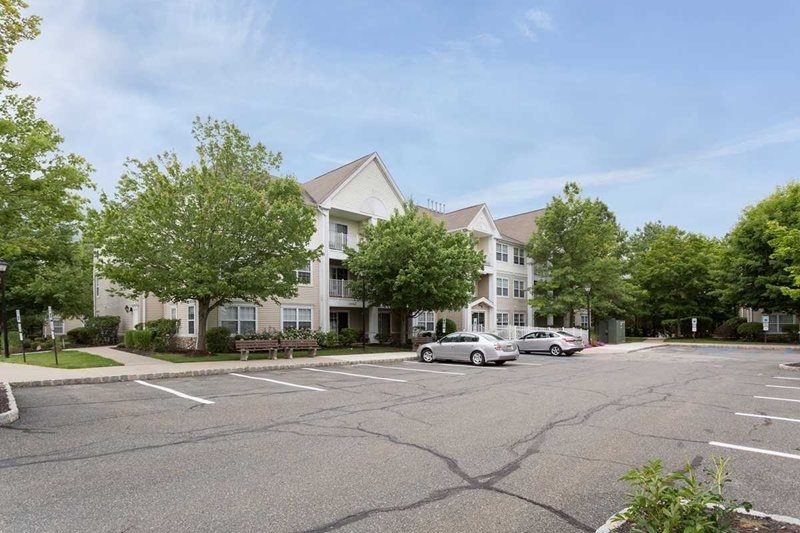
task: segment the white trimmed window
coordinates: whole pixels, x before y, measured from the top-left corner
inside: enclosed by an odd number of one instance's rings
[[[580,318],[580,325],[581,329],[588,329],[589,322],[588,321],[588,314],[586,313],[581,313]]]
[[[509,324],[509,313],[507,312],[498,312],[496,315],[496,321],[497,327],[507,327]]]
[[[187,306],[187,330],[188,334],[193,335],[195,334],[196,316],[196,310],[195,305],[191,304]]]
[[[297,329],[312,329],[312,309],[309,307],[284,307],[282,310],[282,330]]]
[[[414,318],[413,327],[419,329],[426,331],[433,331],[435,328],[435,316],[434,312],[430,311],[422,311]]]
[[[789,324],[796,324],[796,319],[795,315],[789,314],[784,314],[780,313],[778,314],[769,314],[769,328],[768,333],[782,333],[782,326]]]
[[[526,313],[519,312],[515,312],[513,316],[514,324],[514,326],[526,326],[526,320],[527,318]]]
[[[251,305],[228,305],[220,308],[220,326],[225,327],[234,334],[240,334],[255,333],[256,329],[256,307]]]
[[[513,296],[516,298],[525,298],[525,280],[513,280]]]
[[[496,260],[504,262],[508,262],[509,251],[508,248],[509,248],[507,244],[500,243],[496,243]]]
[[[170,319],[175,320],[179,319],[178,318],[178,313],[177,306],[175,305],[171,305],[170,308]]]
[[[525,252],[523,248],[517,247],[513,247],[513,263],[517,265],[525,265]]]
[[[509,281],[507,278],[503,278],[497,277],[497,287],[496,292],[497,296],[502,296],[509,297]]]
[[[295,270],[295,272],[299,285],[311,285],[311,265],[309,262],[305,267]]]

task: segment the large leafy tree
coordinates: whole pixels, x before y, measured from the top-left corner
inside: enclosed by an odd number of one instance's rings
[[[795,281],[791,270],[795,263],[796,254],[791,253],[792,234],[800,229],[800,182],[793,182],[781,188],[755,205],[745,209],[738,222],[726,239],[726,247],[722,261],[720,296],[731,305],[761,309],[768,312],[800,312],[800,299],[793,298],[792,288]]]
[[[407,202],[401,211],[395,211],[388,220],[365,226],[358,249],[348,248],[347,266],[357,281],[354,285],[354,298],[364,298],[372,305],[388,307],[403,316],[402,343],[406,340],[409,319],[422,311],[440,311],[460,309],[472,298],[484,264],[484,253],[475,249],[475,241],[469,234],[461,232],[448,233],[443,223],[437,223],[429,215],[420,212],[412,202]]]
[[[254,143],[231,122],[199,119],[194,120],[193,133],[196,142],[197,162],[183,166],[173,152],[144,161],[132,159],[126,163],[127,172],[119,180],[115,197],[101,196],[102,210],[93,214],[91,222],[92,236],[99,250],[98,269],[102,276],[115,282],[121,295],[153,294],[163,301],[198,301],[198,350],[204,350],[207,319],[212,310],[234,299],[257,303],[265,299],[286,298],[296,295],[297,277],[295,272],[317,257],[319,252],[308,247],[315,228],[315,212],[304,200],[299,184],[290,177],[273,177],[281,162],[281,155],[267,150],[262,143]]]
[[[37,99],[20,93],[18,84],[8,79],[7,64],[9,56],[21,41],[36,38],[40,19],[35,16],[22,16],[27,4],[19,0],[0,0],[0,257],[10,264],[7,277],[9,307],[22,309],[24,315],[32,316],[41,313],[48,304],[63,316],[82,316],[91,312],[91,305],[87,309],[85,291],[91,296],[91,282],[81,291],[75,285],[78,279],[85,280],[91,271],[79,272],[73,268],[82,261],[77,241],[80,235],[78,222],[82,219],[85,200],[80,194],[82,189],[91,186],[89,178],[92,169],[85,160],[75,154],[64,154],[61,149],[63,138],[52,124],[37,115]]]
[[[640,305],[652,326],[657,328],[662,319],[701,316],[716,319],[722,318],[724,313],[714,292],[716,287],[716,272],[722,247],[719,241],[700,234],[689,233],[674,226],[664,226],[659,223],[649,223],[631,238],[629,247],[631,282],[642,291]]]
[[[615,216],[601,200],[581,197],[581,188],[577,183],[567,182],[561,195],[553,198],[537,221],[537,230],[527,245],[527,255],[533,259],[536,276],[530,303],[540,314],[568,315],[570,321],[574,320],[574,311],[586,307],[587,303],[586,287],[590,288],[592,312],[598,316],[611,316],[622,312],[629,305],[631,291],[623,276],[624,272],[622,260],[626,235],[617,222]]]

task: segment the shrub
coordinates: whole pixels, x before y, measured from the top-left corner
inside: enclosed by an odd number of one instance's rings
[[[455,332],[457,328],[456,323],[452,319],[443,317],[438,320],[436,324],[436,337],[439,338],[450,333]]]
[[[178,331],[181,320],[175,319],[160,319],[151,321],[145,322],[145,329],[151,332],[153,348],[156,351],[165,351]]]
[[[737,328],[737,332],[740,337],[748,341],[754,341],[758,339],[763,333],[763,328],[762,323],[758,322],[746,322],[741,324]]]
[[[75,328],[67,332],[66,335],[70,342],[77,345],[90,346],[94,344],[99,335],[99,331],[96,327],[81,327]]]
[[[748,502],[729,501],[723,495],[724,486],[730,481],[726,470],[728,458],[714,459],[714,470],[704,469],[708,479],[704,482],[700,481],[694,476],[691,465],[687,463],[683,470],[662,475],[662,463],[660,459],[651,460],[641,468],[631,470],[620,479],[628,482],[636,489],[628,494],[628,507],[613,518],[619,520],[625,520],[633,526],[632,531],[645,533],[659,531],[667,532],[690,531],[709,533],[723,533],[731,530],[731,522],[730,513],[739,506],[749,510],[751,506]]]
[[[781,329],[785,337],[787,342],[796,342],[800,341],[798,334],[800,331],[800,325],[796,324],[783,324]]]
[[[231,348],[231,333],[226,327],[213,327],[207,329],[205,335],[207,350],[212,353],[223,353],[232,351]]]
[[[96,328],[98,332],[94,340],[93,344],[102,345],[110,345],[118,343],[118,330],[120,322],[120,317],[116,316],[98,316],[88,318],[85,324],[87,328]]]
[[[740,338],[737,330],[738,326],[746,322],[745,318],[739,317],[734,317],[724,321],[714,331],[711,337],[718,339],[727,339],[734,340]]]
[[[358,341],[359,337],[359,333],[355,330],[351,328],[343,328],[339,334],[339,338],[341,345],[346,346],[350,346],[354,344]]]
[[[125,332],[124,337],[124,346],[129,349],[144,351],[151,351],[153,348],[153,341],[152,332],[148,330],[130,330]]]
[[[340,345],[341,341],[339,335],[336,331],[322,332],[324,331],[319,331],[315,333],[315,337],[319,346],[324,348],[331,347],[335,347]]]

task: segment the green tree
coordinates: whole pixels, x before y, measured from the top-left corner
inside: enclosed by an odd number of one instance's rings
[[[660,224],[649,224],[632,239],[630,271],[632,283],[642,291],[642,307],[656,329],[662,319],[704,316],[714,319],[726,318],[715,293],[717,279],[715,275],[722,247],[719,241],[700,234],[689,233],[674,226],[664,226]]]
[[[9,309],[20,308],[26,317],[40,315],[49,304],[62,316],[81,316],[87,313],[85,291],[91,296],[91,281],[83,290],[76,287],[91,275],[91,270],[79,271],[80,256],[77,246],[79,223],[83,216],[86,201],[81,194],[82,189],[93,186],[89,179],[91,168],[83,158],[73,154],[64,154],[61,149],[63,139],[54,126],[37,115],[37,99],[19,94],[18,84],[8,79],[7,62],[16,45],[38,35],[40,19],[35,16],[24,17],[22,13],[28,4],[19,0],[0,0],[0,170],[0,257],[10,264],[7,276]],[[66,276],[47,279],[57,273]]]
[[[212,310],[234,299],[256,303],[266,299],[287,298],[296,295],[298,279],[295,272],[317,257],[320,251],[309,249],[309,242],[315,230],[315,212],[304,200],[301,188],[294,178],[271,176],[279,167],[282,155],[268,151],[261,143],[252,144],[250,138],[230,122],[196,118],[193,127],[198,161],[183,167],[173,152],[144,161],[132,159],[126,163],[127,172],[120,179],[114,199],[101,195],[102,210],[91,215],[91,234],[99,250],[97,265],[99,274],[117,284],[121,295],[153,294],[163,301],[198,301],[198,350],[204,350],[207,319]]]
[[[793,268],[793,255],[790,249],[781,251],[790,243],[795,231],[800,230],[800,182],[792,182],[756,204],[745,209],[737,224],[726,238],[726,247],[722,258],[721,281],[719,292],[724,301],[731,305],[761,309],[767,312],[800,312],[800,299],[792,298],[793,276],[789,269]],[[778,228],[782,228],[785,234],[781,235]]]
[[[347,267],[358,282],[353,284],[353,296],[359,299],[363,297],[372,305],[389,307],[403,318],[401,342],[406,342],[409,320],[422,311],[440,311],[460,309],[470,301],[484,264],[484,253],[475,249],[475,241],[469,234],[460,232],[448,233],[443,223],[438,223],[426,214],[420,213],[412,202],[407,202],[401,212],[396,210],[388,220],[364,226],[358,249],[347,248]]]
[[[553,198],[537,221],[537,230],[527,245],[527,255],[533,259],[537,279],[533,287],[533,296],[529,302],[541,314],[568,315],[571,325],[574,320],[574,311],[587,307],[586,286],[591,289],[591,304],[593,316],[610,316],[622,312],[630,304],[631,292],[624,278],[622,257],[626,235],[618,224],[614,215],[602,201],[581,197],[581,188],[577,183],[569,182],[564,187],[562,195]]]
[[[792,278],[792,284],[779,287],[785,295],[794,300],[800,300],[800,228],[796,227],[790,228],[781,225],[775,221],[770,221],[768,231],[772,238],[769,243],[774,247],[773,259],[787,261],[786,270]]]

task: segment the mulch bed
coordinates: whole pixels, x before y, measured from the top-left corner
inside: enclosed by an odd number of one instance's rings
[[[733,519],[731,531],[735,533],[750,533],[754,532],[763,533],[800,533],[800,526],[792,524],[777,522],[769,518],[757,517],[735,513]],[[632,530],[631,524],[627,523],[614,530],[615,533],[630,533]]]
[[[0,413],[4,413],[10,410],[10,407],[5,387],[0,385]]]

